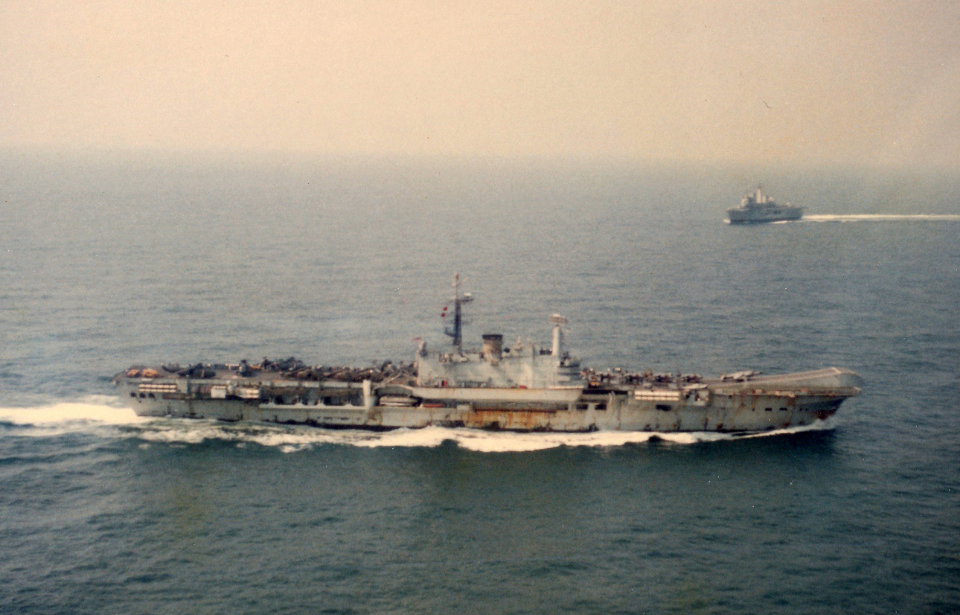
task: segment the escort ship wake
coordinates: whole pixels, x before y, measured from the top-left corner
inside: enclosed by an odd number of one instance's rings
[[[519,343],[506,348],[501,334],[483,334],[482,349],[462,348],[462,308],[473,299],[469,293],[461,295],[457,278],[452,302],[453,326],[444,331],[453,338],[451,349],[432,353],[421,340],[413,363],[385,363],[372,369],[308,366],[295,359],[226,365],[199,364],[184,368],[174,365],[134,366],[113,378],[124,400],[141,416],[195,418],[315,425],[330,428],[396,429],[433,426],[551,432],[630,431],[676,432],[684,431],[753,432],[813,424],[832,416],[846,398],[860,394],[861,379],[855,372],[840,368],[767,376],[748,371],[708,379],[693,375],[585,369],[563,346],[563,327],[567,319],[554,313],[548,321],[554,326],[551,348]]]
[[[762,192],[762,186],[759,186],[755,193],[750,193],[744,196],[739,207],[727,209],[729,224],[743,224],[764,223],[782,221],[793,221],[801,219],[803,211],[803,207],[795,206],[790,204],[780,205],[767,195]]]

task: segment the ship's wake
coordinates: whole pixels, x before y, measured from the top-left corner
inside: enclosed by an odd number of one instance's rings
[[[149,419],[139,417],[130,409],[120,405],[116,398],[105,396],[93,396],[82,400],[58,402],[31,407],[0,407],[0,426],[11,435],[30,437],[51,437],[70,433],[93,432],[108,432],[123,426],[146,425]]]
[[[819,215],[805,215],[799,222],[856,222],[899,221],[960,221],[960,214],[821,214]]]
[[[54,437],[74,433],[87,433],[108,438],[132,438],[140,441],[143,446],[158,445],[184,446],[212,442],[232,443],[238,447],[257,445],[291,453],[327,445],[363,447],[432,448],[451,441],[463,449],[479,452],[524,452],[545,450],[564,446],[606,448],[657,442],[673,445],[681,445],[783,435],[807,431],[833,429],[833,422],[819,423],[805,427],[774,430],[757,434],[733,434],[710,432],[657,433],[651,432],[533,433],[495,432],[481,430],[434,427],[377,432],[364,430],[333,430],[300,425],[278,425],[258,423],[227,423],[219,421],[139,417],[130,409],[120,406],[115,398],[98,397],[74,402],[65,402],[29,408],[0,408],[0,428],[10,436],[31,437]]]

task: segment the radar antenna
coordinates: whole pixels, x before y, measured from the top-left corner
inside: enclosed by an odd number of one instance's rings
[[[461,296],[459,291],[461,283],[459,273],[456,273],[454,279],[453,286],[456,291],[452,299],[454,306],[454,321],[452,329],[449,327],[444,328],[444,333],[452,338],[452,343],[458,352],[462,354],[462,329],[464,322],[462,316],[462,305],[473,301],[473,296],[469,293],[465,293]],[[445,306],[441,317],[446,317],[447,309]]]

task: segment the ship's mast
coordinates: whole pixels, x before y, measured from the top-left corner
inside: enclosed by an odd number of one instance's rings
[[[552,355],[556,361],[562,361],[563,347],[563,338],[562,325],[568,324],[567,318],[555,313],[549,317],[549,321],[553,326]]]
[[[455,291],[454,297],[452,299],[454,306],[454,321],[453,328],[445,328],[444,333],[453,338],[452,343],[458,352],[462,354],[462,328],[463,324],[462,313],[462,304],[471,302],[474,299],[470,293],[465,293],[462,297],[459,292],[461,281],[458,273],[455,275],[453,284]]]

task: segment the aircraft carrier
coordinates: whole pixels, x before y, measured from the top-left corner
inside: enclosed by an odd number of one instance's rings
[[[861,393],[862,379],[854,372],[838,367],[778,375],[764,375],[748,370],[707,379],[696,374],[658,374],[613,368],[601,371],[585,367],[564,348],[564,316],[551,315],[552,342],[548,347],[524,342],[505,347],[502,334],[485,334],[480,348],[464,348],[462,341],[463,307],[473,299],[469,293],[461,295],[458,277],[451,300],[453,325],[445,331],[452,339],[452,346],[431,352],[421,340],[411,362],[384,362],[374,367],[310,366],[294,358],[257,363],[133,366],[113,378],[123,400],[142,416],[251,421],[379,430],[436,426],[499,430],[560,432],[629,431],[671,432],[684,431],[755,432],[807,425],[832,417],[845,399]]]

